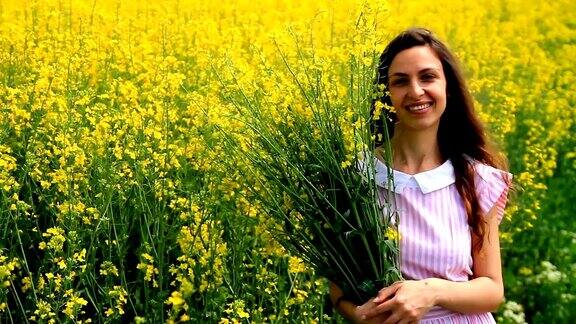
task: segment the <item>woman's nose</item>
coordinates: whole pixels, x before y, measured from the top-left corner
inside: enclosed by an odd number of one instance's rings
[[[409,94],[410,96],[415,98],[419,97],[424,94],[424,90],[419,83],[420,82],[414,81],[410,83],[409,90]]]

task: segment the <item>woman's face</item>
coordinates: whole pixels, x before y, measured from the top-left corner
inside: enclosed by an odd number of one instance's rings
[[[441,61],[429,46],[417,46],[399,52],[393,59],[388,72],[389,80],[388,88],[392,103],[397,113],[398,123],[395,128],[399,127],[404,131],[419,131],[432,129],[437,131],[441,115],[445,111],[447,99],[446,92],[446,80]]]

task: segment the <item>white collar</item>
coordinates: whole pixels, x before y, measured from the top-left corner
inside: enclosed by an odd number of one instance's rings
[[[401,172],[393,169],[394,191],[401,194],[406,186],[413,182],[413,178],[421,191],[425,194],[444,188],[454,183],[455,183],[454,169],[450,160],[448,160],[441,165],[433,169],[412,175]],[[388,176],[389,168],[381,161],[375,158],[376,176],[376,184],[382,187],[388,188]]]

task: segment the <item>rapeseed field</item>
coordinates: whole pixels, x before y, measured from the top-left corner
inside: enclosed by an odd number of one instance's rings
[[[397,32],[412,26],[428,27],[445,40],[461,59],[477,107],[495,142],[506,154],[516,183],[501,231],[506,300],[496,316],[501,323],[570,322],[576,319],[576,213],[574,188],[576,184],[576,1],[561,0],[553,2],[509,0],[461,1],[249,1],[245,0],[223,1],[29,0],[0,3],[0,226],[0,322],[76,323],[103,322],[309,323],[341,321],[326,304],[327,282],[282,248],[265,229],[271,224],[259,206],[243,188],[257,185],[246,172],[247,162],[230,155],[225,144],[230,135],[242,143],[251,137],[228,93],[239,88],[260,100],[267,113],[279,119],[287,108],[305,110],[292,76],[304,81],[310,71],[321,72],[328,96],[336,101],[348,93],[351,63],[366,67],[373,63],[367,53],[378,53]]]

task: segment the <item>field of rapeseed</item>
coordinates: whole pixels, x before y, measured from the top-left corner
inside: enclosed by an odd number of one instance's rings
[[[412,1],[211,1],[30,0],[18,2],[0,1],[0,279],[0,322],[135,322],[140,323],[185,322],[239,323],[254,322],[320,322],[335,318],[325,306],[326,282],[281,248],[264,229],[271,224],[244,188],[254,180],[246,175],[245,162],[227,154],[224,133],[240,139],[249,134],[225,92],[238,87],[256,96],[263,88],[266,94],[259,99],[275,118],[282,118],[281,110],[301,105],[291,74],[305,80],[307,71],[320,72],[335,102],[347,92],[351,65],[370,65],[366,52],[382,50],[387,38],[414,24],[432,29],[454,49],[462,61],[481,116],[509,160],[516,187],[502,227],[503,263],[507,298],[496,317],[504,323],[576,320],[576,237],[575,208],[576,148],[576,2],[564,0],[554,2],[485,0],[477,3]]]

